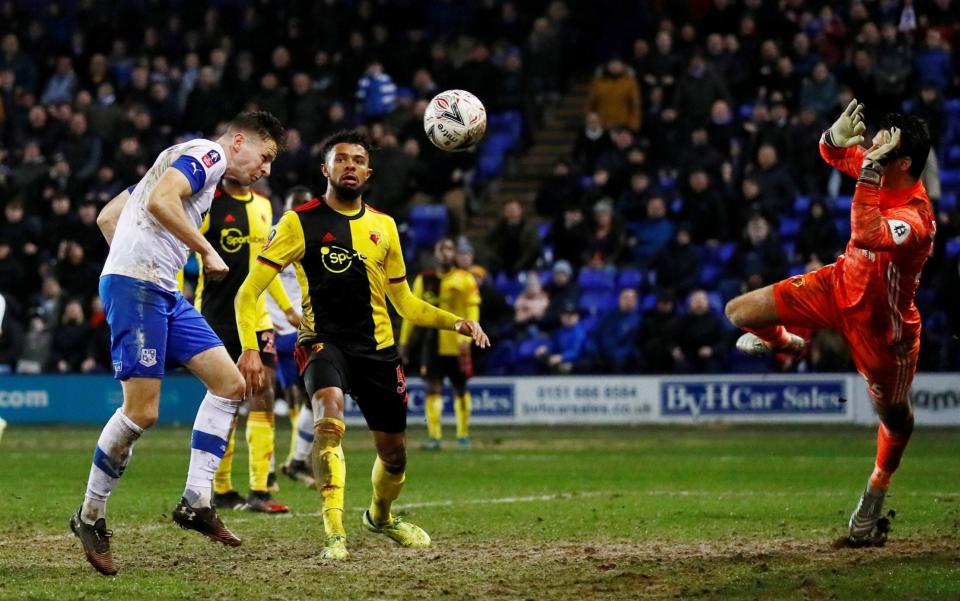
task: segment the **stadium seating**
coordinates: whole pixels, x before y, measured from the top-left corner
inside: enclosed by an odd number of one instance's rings
[[[412,245],[416,251],[427,249],[432,249],[437,240],[448,233],[448,211],[446,206],[442,204],[420,204],[412,207],[409,214],[408,225],[411,231]]]

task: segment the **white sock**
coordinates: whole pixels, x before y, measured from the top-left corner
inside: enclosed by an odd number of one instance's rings
[[[214,395],[208,391],[198,410],[192,434],[191,447],[191,455],[184,497],[188,504],[193,507],[209,507],[211,503],[211,489],[213,478],[225,452],[233,419],[241,400],[232,400]]]
[[[298,461],[306,461],[310,454],[313,445],[314,437],[314,431],[313,427],[314,421],[311,409],[307,406],[302,406],[298,415],[296,426],[298,434],[293,455],[293,460]]]
[[[85,523],[92,524],[98,519],[105,516],[107,499],[129,462],[134,442],[142,435],[143,430],[122,413],[122,409],[118,408],[103,429],[97,443],[87,485],[84,502],[81,511],[81,518]]]

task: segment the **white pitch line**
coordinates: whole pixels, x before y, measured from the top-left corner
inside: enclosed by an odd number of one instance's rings
[[[672,497],[712,497],[718,499],[734,497],[760,497],[764,496],[787,497],[823,496],[838,497],[856,497],[853,493],[846,491],[827,492],[823,491],[761,491],[747,490],[718,492],[699,490],[631,490],[629,491],[600,491],[566,492],[551,494],[504,497],[496,498],[425,501],[394,505],[393,509],[398,510],[469,505],[484,505],[563,501],[585,498],[631,496]],[[937,497],[960,498],[960,492],[928,492],[906,491],[895,495],[903,497]],[[141,532],[168,529],[173,525],[169,523],[155,523],[140,525],[133,525],[121,523],[120,528],[131,528]],[[271,516],[271,519],[314,518],[322,517],[322,511],[314,512],[298,512]],[[252,522],[262,520],[264,516],[250,515],[235,515],[228,518],[229,524]],[[72,535],[64,534],[37,535],[32,540],[41,542],[73,539]],[[349,510],[358,512],[368,508],[357,506]],[[0,547],[9,545],[14,542],[0,540]]]

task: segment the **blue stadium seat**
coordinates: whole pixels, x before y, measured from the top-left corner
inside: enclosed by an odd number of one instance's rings
[[[595,332],[600,320],[601,315],[591,315],[589,314],[583,317],[582,317],[580,321],[584,329],[588,335],[592,335]]]
[[[603,269],[594,269],[587,267],[581,270],[578,279],[578,283],[583,291],[609,291],[614,289],[615,285],[614,273],[612,271]]]
[[[546,239],[550,233],[551,227],[551,222],[544,222],[537,225],[538,236],[541,241]]]
[[[600,290],[594,290],[590,291],[584,291],[581,295],[579,301],[579,308],[588,314],[594,315],[603,313],[617,306],[618,296],[615,292]]]
[[[768,373],[770,370],[770,359],[767,357],[753,357],[745,354],[734,349],[728,353],[728,364],[730,373]]]
[[[837,214],[846,215],[850,212],[852,204],[852,196],[839,196],[833,200],[832,207],[833,212]]]
[[[640,310],[645,313],[646,312],[652,310],[656,307],[657,297],[657,293],[648,293],[642,297],[640,305]]]
[[[658,179],[658,184],[661,189],[669,191],[676,189],[676,179],[667,174],[662,173]]]
[[[795,198],[793,207],[794,213],[800,216],[806,214],[809,210],[810,204],[810,200],[809,196],[799,195]]]
[[[633,288],[640,292],[646,274],[641,270],[636,268],[624,268],[619,274],[617,280],[617,288],[621,290],[628,288]]]
[[[796,263],[791,265],[788,269],[788,276],[791,277],[802,274],[806,272],[806,268],[804,264],[800,263]]]
[[[833,221],[837,229],[841,239],[845,241],[849,239],[850,233],[850,216],[844,216],[842,217],[835,217]]]
[[[713,291],[708,291],[707,294],[708,300],[711,308],[717,315],[722,316],[724,315],[724,306],[725,304],[719,292]]]
[[[714,255],[719,264],[725,266],[728,264],[736,249],[736,243],[732,242],[725,242],[727,243],[722,243],[717,247]]]
[[[960,237],[954,237],[948,240],[947,240],[945,249],[947,257],[952,259],[960,255]]]
[[[510,276],[502,272],[497,274],[494,280],[494,288],[503,295],[513,299],[524,290],[524,284],[515,276]]]
[[[411,208],[408,224],[414,245],[417,249],[432,248],[436,241],[447,233],[448,221],[448,211],[446,206],[442,204],[419,204]]]
[[[704,287],[709,288],[715,288],[717,283],[724,273],[724,267],[718,264],[707,262],[701,268],[699,279],[699,284]]]
[[[958,204],[957,201],[957,194],[953,193],[943,193],[939,202],[938,210],[941,210],[951,212],[957,209]],[[960,149],[960,145],[956,148]]]
[[[779,233],[781,238],[791,240],[795,237],[799,230],[800,226],[800,221],[796,217],[786,216],[782,216],[780,222]]]
[[[514,342],[508,339],[496,343],[491,350],[486,356],[485,373],[491,375],[508,375],[511,373],[515,359],[515,347]]]
[[[940,172],[940,179],[942,187],[950,187],[948,188],[960,187],[960,169],[942,169]]]
[[[795,243],[792,241],[783,241],[781,244],[786,255],[788,259],[792,259],[795,254]]]

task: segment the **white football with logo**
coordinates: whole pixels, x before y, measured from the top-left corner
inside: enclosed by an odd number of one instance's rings
[[[486,112],[482,103],[475,95],[463,90],[447,90],[436,95],[430,102],[424,113],[424,129],[429,140],[437,147],[446,151],[467,151],[481,141],[486,131]]]

